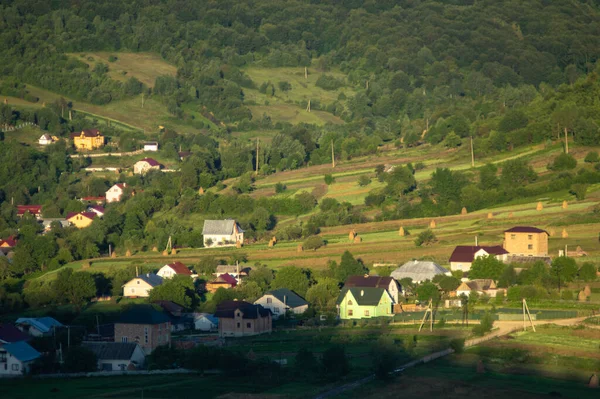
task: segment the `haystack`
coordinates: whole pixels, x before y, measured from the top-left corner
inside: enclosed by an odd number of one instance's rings
[[[587,300],[587,296],[584,291],[580,291],[578,295],[578,301],[581,302],[586,302]]]
[[[303,245],[301,244],[300,243],[297,247],[297,252],[303,252]]]
[[[539,211],[543,210],[543,205],[541,201],[539,202],[538,203],[536,207],[536,210]]]
[[[566,229],[567,228],[563,228],[562,233],[562,238],[566,238],[568,237],[568,233]]]
[[[268,244],[268,247],[273,247],[274,245],[274,243],[271,239]]]
[[[509,212],[508,217],[511,218],[515,215],[514,214],[511,210],[511,212]]]
[[[487,214],[487,219],[493,219],[494,215],[494,214],[490,212],[490,213]]]
[[[405,236],[405,231],[403,227],[401,226],[398,233],[400,237],[401,236]]]
[[[562,209],[567,209],[568,207],[568,203],[565,199],[562,204]]]
[[[356,230],[351,230],[349,233],[349,240],[352,241],[354,240],[357,235],[355,231]]]
[[[111,258],[116,258],[117,256],[116,252],[114,250],[111,255]]]
[[[200,195],[204,195],[205,192],[203,188],[204,187],[200,187],[198,191],[199,196]]]
[[[595,372],[591,377],[589,381],[588,386],[590,388],[599,388],[600,384],[599,378],[597,374]]]
[[[126,252],[125,256],[127,257],[131,257],[132,255],[131,251],[128,249]]]
[[[171,255],[176,255],[178,252],[178,250],[176,249],[172,249],[171,251]]]
[[[238,249],[242,247],[242,243],[240,241],[236,241],[236,248],[238,248]]]
[[[87,261],[82,263],[82,269],[89,269],[91,266],[91,262]]]
[[[429,225],[429,226],[431,229],[436,228],[436,224],[435,220],[431,220],[430,224]]]
[[[468,212],[466,207],[463,207],[461,211],[461,215],[466,215]]]
[[[359,236],[355,236],[353,242],[356,243],[360,243],[362,242],[362,238]]]
[[[589,285],[586,285],[583,290],[583,292],[584,292],[586,296],[590,296],[591,294],[591,289]]]
[[[275,245],[277,243],[277,239],[274,235],[271,240]]]
[[[158,252],[158,249],[155,245],[152,249],[152,252]]]
[[[556,232],[555,233],[555,229],[551,228],[553,229],[549,229],[549,234],[550,236],[554,236]]]
[[[168,256],[169,254],[170,253],[166,250],[165,249],[162,253],[162,256]]]

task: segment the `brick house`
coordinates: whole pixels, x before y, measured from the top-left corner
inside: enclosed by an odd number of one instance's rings
[[[218,320],[219,337],[237,337],[255,335],[272,332],[272,316],[271,311],[260,305],[256,305],[243,301],[224,301],[218,305],[214,315]]]
[[[493,256],[504,263],[507,259],[508,251],[501,246],[457,246],[454,250],[449,260],[451,271],[459,270],[467,273],[470,269],[474,260],[479,257]]]
[[[512,255],[521,256],[548,256],[548,241],[549,233],[546,231],[535,227],[525,226],[517,226],[504,231],[504,241],[503,245],[504,249]]]
[[[169,345],[171,341],[171,324],[170,319],[167,314],[156,309],[151,305],[134,305],[121,314],[120,318],[115,324],[115,329],[114,342],[133,342],[139,344],[146,354],[150,354],[155,349],[159,346],[165,345]]]
[[[70,136],[73,140],[74,147],[78,150],[91,150],[104,147],[105,142],[105,138],[98,129],[87,129],[78,133],[74,133]]]

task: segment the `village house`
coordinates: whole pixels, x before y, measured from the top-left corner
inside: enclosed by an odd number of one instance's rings
[[[0,248],[10,249],[15,247],[17,244],[17,240],[12,236],[9,237],[5,239],[0,239]]]
[[[27,213],[39,219],[42,217],[42,206],[40,205],[17,205],[17,215],[18,217],[22,217]]]
[[[162,266],[157,273],[157,275],[163,278],[172,278],[176,275],[185,275],[191,277],[193,273],[187,266],[180,262],[176,262]]]
[[[145,274],[139,275],[123,285],[123,296],[131,298],[144,297],[148,297],[151,290],[157,286],[162,284],[163,278],[153,273],[149,273]]]
[[[83,342],[80,346],[92,352],[96,355],[98,371],[116,371],[139,370],[144,366],[145,360],[145,354],[140,345],[134,342]]]
[[[46,233],[50,231],[51,231],[53,224],[65,228],[70,226],[70,222],[63,218],[45,218],[41,220],[41,223],[43,227],[43,232]]]
[[[371,276],[367,274],[361,276],[349,276],[344,284],[344,287],[370,287],[381,288],[386,289],[388,293],[392,298],[395,303],[399,303],[399,297],[401,288],[395,279],[391,277]]]
[[[216,331],[218,328],[218,320],[219,319],[208,313],[196,313],[193,317],[194,329],[206,332]]]
[[[492,279],[473,279],[473,280],[462,282],[460,286],[456,290],[456,296],[467,295],[465,296],[470,296],[471,292],[476,292],[481,295],[481,294],[485,294],[491,297],[495,297],[499,292],[503,295],[505,291],[498,289],[495,283]]]
[[[233,301],[229,300],[219,304],[214,315],[218,320],[219,337],[238,337],[269,333],[272,331],[272,318],[271,311],[259,305],[255,305],[244,301]]]
[[[141,175],[145,174],[149,171],[152,170],[159,170],[163,167],[162,166],[159,162],[151,158],[145,158],[136,162],[134,165],[134,174],[141,174]]]
[[[216,292],[218,288],[230,289],[235,287],[239,282],[232,276],[226,273],[221,275],[215,279],[207,283],[206,284],[206,290],[211,293]]]
[[[192,155],[192,152],[188,151],[179,151],[178,154],[180,161],[184,161],[187,158]]]
[[[104,196],[85,196],[87,197],[83,197],[79,200],[82,202],[92,202],[96,204],[97,205],[103,205],[106,200],[106,197]]]
[[[42,355],[25,341],[16,341],[18,342],[0,344],[0,376],[19,375],[23,375],[28,373],[33,362]]]
[[[93,212],[80,212],[76,213],[72,212],[67,214],[66,219],[70,224],[78,228],[85,228],[91,225],[97,214]]]
[[[250,266],[245,267],[241,267],[238,265],[218,265],[215,270],[213,274],[216,278],[224,274],[228,274],[235,278],[239,282],[244,278],[248,276],[252,269]]]
[[[475,259],[481,257],[492,256],[503,262],[507,261],[508,252],[501,246],[457,246],[451,255],[449,260],[450,264],[450,268],[452,271],[459,270],[464,272],[468,272],[471,269],[472,263]]]
[[[427,280],[431,281],[437,275],[451,275],[451,273],[446,269],[434,262],[414,260],[405,263],[391,273],[391,277],[399,281],[405,278],[411,278],[413,283],[421,283]]]
[[[544,257],[548,256],[548,239],[549,235],[547,231],[538,228],[527,226],[517,226],[504,231],[504,239],[503,248],[513,256],[533,256]]]
[[[38,144],[42,146],[50,145],[51,144],[58,141],[59,140],[57,136],[52,136],[48,134],[43,134],[38,140]]]
[[[95,213],[97,216],[102,218],[104,215],[105,211],[104,207],[103,207],[99,205],[89,205],[87,208],[87,212],[90,213]]]
[[[303,298],[294,292],[286,288],[281,288],[266,292],[265,294],[254,302],[255,305],[259,305],[271,311],[273,319],[277,319],[281,316],[285,316],[288,311],[294,314],[303,314],[308,308],[308,302]]]
[[[158,142],[146,142],[145,144],[144,142],[143,150],[146,152],[157,152],[159,148],[159,146]]]
[[[205,220],[203,228],[203,238],[204,246],[208,248],[218,246],[235,246],[237,242],[243,243],[244,236],[244,232],[236,221],[232,219],[228,219],[224,220]]]
[[[77,133],[72,133],[70,137],[74,140],[73,141],[74,147],[78,150],[92,150],[104,147],[105,142],[105,138],[98,129],[87,129]]]
[[[11,324],[5,323],[0,323],[0,345],[4,344],[17,342],[22,341],[27,341],[31,339],[31,336],[30,336]]]
[[[118,202],[120,201],[125,191],[125,189],[127,185],[126,183],[117,183],[112,186],[107,192],[106,190],[106,201],[107,203]]]
[[[392,310],[393,300],[385,288],[363,287],[344,287],[338,296],[337,305],[338,312],[340,319],[355,319],[379,317],[389,317],[393,316]]]
[[[64,325],[55,319],[47,316],[48,317],[32,318],[18,318],[15,323],[16,327],[25,333],[31,336],[35,337],[46,336],[50,336],[54,335],[56,329],[64,327]]]
[[[146,355],[150,354],[153,350],[160,346],[169,344],[171,340],[171,325],[169,317],[164,313],[156,309],[151,305],[135,305],[122,313],[115,325],[115,333],[114,342],[130,343],[136,343],[140,345]]]

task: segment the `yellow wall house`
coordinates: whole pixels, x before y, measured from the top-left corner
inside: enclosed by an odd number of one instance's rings
[[[525,226],[516,226],[504,232],[504,249],[512,255],[529,256],[548,256],[548,238],[549,234],[544,230],[535,227]]]
[[[105,138],[99,130],[95,129],[87,129],[78,133],[74,133],[70,135],[73,140],[73,144],[77,150],[91,150],[104,147],[105,142]]]
[[[392,309],[393,300],[387,291],[383,288],[361,287],[344,287],[341,292],[338,298],[337,304],[340,319],[355,319],[379,317],[389,317],[393,316]]]
[[[97,214],[93,212],[80,212],[78,213],[69,213],[66,218],[70,223],[78,228],[84,228],[90,226]]]

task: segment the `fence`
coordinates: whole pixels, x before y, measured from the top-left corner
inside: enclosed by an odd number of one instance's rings
[[[32,122],[25,122],[21,124],[20,125],[14,126],[6,124],[2,125],[2,130],[6,132],[10,132],[24,128],[33,126],[34,127],[38,128],[40,127],[36,124]]]

